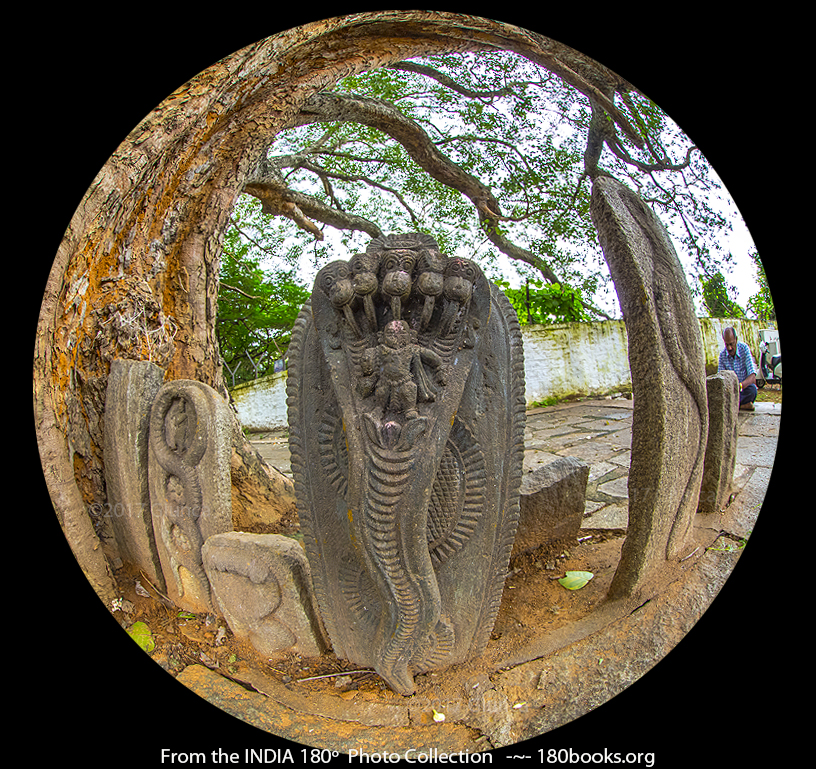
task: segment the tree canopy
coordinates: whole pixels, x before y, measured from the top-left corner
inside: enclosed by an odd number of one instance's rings
[[[260,264],[262,254],[274,256],[275,252],[270,245],[274,234],[268,226],[263,228],[264,242],[259,241],[243,229],[251,222],[254,211],[244,203],[235,213],[237,218],[227,232],[221,264],[221,280],[216,327],[222,359],[229,375],[231,385],[272,373],[276,362],[284,357],[300,306],[308,299],[309,291],[297,281],[293,271],[263,269]]]
[[[711,317],[723,318],[721,317],[738,318],[745,317],[745,312],[729,294],[728,286],[722,273],[718,272],[709,277],[702,279],[703,291],[703,302]]]
[[[494,277],[516,272],[520,282],[542,279],[579,298],[592,317],[609,317],[595,302],[599,292],[609,290],[609,276],[589,215],[590,181],[598,175],[612,175],[633,187],[675,233],[699,276],[713,274],[726,256],[718,247],[719,236],[731,226],[718,201],[721,188],[706,159],[660,108],[627,82],[604,69],[600,88],[574,87],[564,77],[508,50],[461,54],[453,53],[406,61],[341,79],[334,88],[310,96],[288,129],[278,134],[243,190],[261,201],[264,212],[291,222],[289,246],[278,253],[291,270],[309,244],[317,264],[332,258],[325,230],[334,229],[348,249],[360,249],[365,240],[392,231],[424,231],[436,237],[444,251],[474,258]]]

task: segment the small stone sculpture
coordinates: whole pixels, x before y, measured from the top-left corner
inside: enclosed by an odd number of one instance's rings
[[[488,283],[478,266],[466,259],[445,257],[432,237],[415,233],[374,238],[364,254],[329,264],[318,273],[312,297],[295,324],[289,355],[288,399],[292,464],[300,520],[320,612],[336,654],[357,664],[372,665],[394,690],[407,695],[414,691],[413,675],[475,657],[485,649],[498,609],[518,519],[525,407],[521,338],[515,314],[503,294]]]
[[[149,470],[151,509],[157,548],[169,597],[180,607],[193,612],[214,612],[210,586],[202,564],[201,548],[208,537],[232,530],[231,493],[229,462],[231,421],[227,403],[213,388],[195,380],[174,380],[164,384],[158,392],[151,411],[149,442],[150,451]]]
[[[202,551],[203,564],[213,590],[216,604],[235,635],[247,639],[263,655],[270,656],[287,651],[318,657],[326,646],[312,601],[309,566],[302,548],[295,540],[276,534],[263,535],[240,532],[229,532],[210,537],[204,544]]]
[[[107,495],[106,513],[109,517],[120,554],[124,560],[139,567],[162,591],[166,588],[155,540],[151,510],[148,477],[148,438],[151,407],[162,382],[164,373],[162,369],[149,361],[114,359],[111,364],[106,396],[104,420],[104,454]]]

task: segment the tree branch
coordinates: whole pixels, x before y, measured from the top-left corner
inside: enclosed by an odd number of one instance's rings
[[[261,200],[263,212],[275,215],[281,215],[293,221],[302,229],[310,233],[318,240],[323,240],[323,233],[312,219],[339,229],[364,231],[373,237],[379,237],[383,234],[377,225],[361,217],[346,213],[325,204],[313,197],[289,188],[285,183],[279,171],[267,160],[260,167],[257,175],[246,183],[243,191]]]
[[[536,268],[550,282],[561,282],[544,259],[509,240],[500,230],[499,222],[504,219],[498,202],[488,187],[442,154],[418,124],[401,113],[388,102],[356,96],[342,96],[322,91],[306,101],[300,113],[289,127],[295,127],[318,122],[355,122],[378,129],[401,144],[412,159],[435,180],[464,194],[475,206],[481,227],[490,241],[503,253],[510,257],[524,262]]]
[[[486,99],[513,94],[513,89],[508,86],[498,90],[488,91],[474,91],[462,86],[450,77],[429,66],[418,64],[413,62],[403,61],[388,66],[385,68],[400,71],[410,72],[421,74],[434,80],[453,91],[469,98]]]
[[[223,288],[226,288],[239,293],[248,298],[254,300],[258,300],[263,299],[263,297],[251,295],[239,288],[225,283],[220,281],[219,285]]]
[[[382,190],[394,196],[400,204],[406,211],[415,225],[419,226],[419,220],[417,216],[399,191],[391,187],[382,184],[366,176],[360,175],[351,175],[329,171],[299,156],[287,156],[287,158],[272,158],[277,164],[282,160],[287,163],[291,160],[296,167],[310,171],[322,179],[328,179],[332,178],[348,182],[361,182],[371,187]]]

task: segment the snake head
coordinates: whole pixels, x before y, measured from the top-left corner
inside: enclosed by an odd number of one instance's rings
[[[354,288],[351,278],[351,271],[348,264],[344,261],[338,260],[327,265],[320,270],[316,279],[316,283],[324,293],[328,296],[331,303],[336,309],[341,309],[351,301],[354,295]]]

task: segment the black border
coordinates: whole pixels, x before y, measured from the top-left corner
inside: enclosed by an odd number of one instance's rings
[[[457,8],[448,3],[444,9],[484,15],[533,29],[575,47],[626,77],[661,105],[701,147],[734,198],[763,257],[777,305],[786,351],[799,349],[793,303],[782,304],[783,297],[808,298],[787,288],[806,279],[808,219],[793,207],[807,177],[797,175],[807,157],[807,100],[796,101],[795,27],[805,21],[783,21],[778,13],[707,14],[708,7],[580,7],[570,11]],[[96,174],[129,131],[176,87],[220,58],[267,35],[327,15],[365,9],[336,7],[297,14],[267,5],[233,9],[198,7],[133,9],[129,15],[107,10],[22,13],[14,89],[20,109],[11,114],[7,152],[24,160],[16,189],[28,228],[7,240],[8,259],[22,268],[7,289],[13,298],[17,284],[29,287],[23,365],[28,365],[44,285],[56,250],[76,206]],[[769,493],[755,534],[734,573],[709,610],[679,646],[641,680],[597,710],[549,734],[498,753],[534,753],[536,749],[655,751],[659,767],[744,758],[758,738],[779,751],[791,748],[790,699],[810,656],[800,620],[807,609],[807,524],[802,501],[803,478],[790,447],[800,445],[794,435],[803,425],[796,413],[801,386],[795,382],[786,391],[781,442]],[[12,717],[34,723],[39,736],[25,749],[40,758],[77,758],[89,765],[159,766],[161,749],[203,752],[279,746],[283,743],[220,712],[180,686],[137,649],[103,608],[82,574],[59,529],[43,479],[30,419],[23,421],[24,435],[30,436],[33,495],[26,496],[11,535],[24,552],[33,533],[38,544],[23,558],[16,582],[5,589],[23,594],[6,649],[32,661],[7,695],[15,703],[21,693],[32,703]],[[786,569],[794,570],[801,581],[776,584]],[[6,747],[24,736],[11,730]]]

